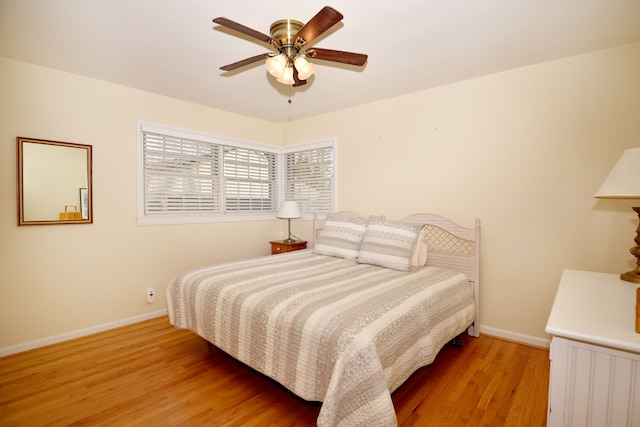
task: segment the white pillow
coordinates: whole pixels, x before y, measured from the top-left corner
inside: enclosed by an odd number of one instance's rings
[[[368,221],[366,230],[362,240],[358,257],[358,262],[371,264],[402,271],[409,271],[411,268],[411,259],[421,226],[421,224],[407,222],[386,220],[373,216]]]
[[[314,247],[314,252],[318,254],[334,256],[349,259],[354,259],[358,257],[361,242],[367,226],[367,219],[350,213],[337,213],[327,215],[325,224],[319,235]]]

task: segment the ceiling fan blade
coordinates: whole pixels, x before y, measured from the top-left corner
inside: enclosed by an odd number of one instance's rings
[[[296,69],[294,65],[293,70],[293,76],[294,82],[293,87],[296,87],[301,86],[306,84],[308,82],[305,80],[300,80],[299,78],[297,69]]]
[[[228,19],[224,17],[220,17],[213,19],[213,22],[236,31],[263,42],[276,46],[276,47],[280,46],[280,42],[278,40],[274,40],[271,36],[252,29],[236,22]]]
[[[296,45],[300,46],[309,43],[314,39],[343,19],[343,15],[336,10],[328,6],[325,6],[299,30],[294,39]]]
[[[227,71],[231,71],[244,66],[266,59],[270,54],[268,53],[264,53],[259,55],[258,55],[230,64],[220,67],[221,70]]]
[[[305,51],[306,57],[329,61],[359,66],[364,65],[368,58],[368,55],[364,54],[334,50],[328,49],[315,48]]]

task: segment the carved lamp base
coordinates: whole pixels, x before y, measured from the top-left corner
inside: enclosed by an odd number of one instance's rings
[[[637,234],[634,240],[636,242],[636,246],[630,249],[630,253],[637,258],[636,268],[634,270],[621,274],[621,279],[626,281],[635,283],[640,284],[640,222],[636,231]],[[633,207],[632,209],[637,213],[640,221],[640,212],[640,207]]]

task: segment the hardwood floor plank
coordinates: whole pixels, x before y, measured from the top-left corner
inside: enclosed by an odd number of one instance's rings
[[[238,362],[189,331],[176,330],[163,317],[0,359],[0,426],[29,426],[107,425],[112,426],[176,426],[211,425],[228,426],[314,426],[321,404],[304,402],[279,385]],[[496,426],[545,426],[549,368],[548,351],[484,336],[474,338],[463,336],[464,348],[445,346],[432,364],[417,371],[392,396],[400,426]]]

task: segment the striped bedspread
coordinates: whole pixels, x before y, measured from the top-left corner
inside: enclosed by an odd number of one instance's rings
[[[335,257],[314,254],[310,249],[199,268],[179,275],[168,286],[167,297],[170,320],[178,328],[190,329],[233,357],[272,378],[305,400],[323,402],[318,420],[318,426],[392,426],[397,424],[390,393],[402,384],[415,370],[432,362],[443,345],[466,329],[474,319],[474,305],[472,288],[465,275],[449,269],[426,266],[407,273]]]

